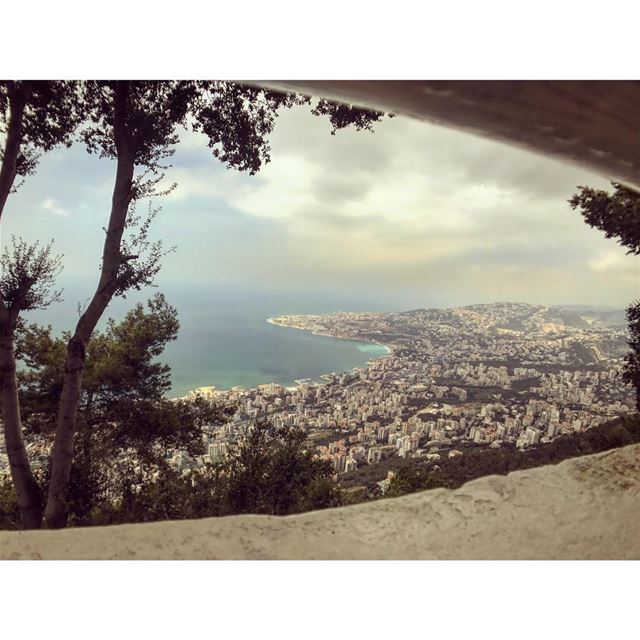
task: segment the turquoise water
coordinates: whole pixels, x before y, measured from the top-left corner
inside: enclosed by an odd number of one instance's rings
[[[273,382],[289,386],[297,379],[307,378],[318,379],[321,374],[332,372],[344,372],[365,365],[370,358],[378,357],[387,353],[385,348],[376,344],[314,335],[305,331],[277,326],[266,322],[266,317],[245,317],[217,317],[206,327],[182,327],[178,342],[167,349],[165,360],[172,368],[172,395],[182,395],[195,387],[213,385],[220,389],[228,389],[234,386],[253,387],[264,383]]]
[[[312,292],[280,293],[244,290],[233,287],[225,289],[205,286],[189,288],[175,285],[161,287],[170,303],[176,306],[181,324],[177,341],[169,344],[160,359],[172,367],[172,387],[169,396],[182,396],[195,387],[213,385],[220,389],[228,389],[234,386],[253,387],[259,384],[274,382],[288,386],[303,378],[319,379],[320,374],[346,371],[366,365],[368,360],[385,354],[387,350],[376,344],[318,336],[305,331],[277,326],[267,322],[268,318],[287,314],[327,313],[343,310],[382,310],[374,299],[359,298],[353,294],[341,296]],[[77,316],[77,301],[86,299],[87,293],[67,289],[64,303],[49,310],[32,314],[28,321],[52,324],[56,333],[69,328]],[[154,292],[146,291],[125,300],[115,299],[101,322],[102,328],[108,316],[120,320],[136,301],[143,301]]]
[[[161,359],[169,364],[172,370],[172,396],[182,396],[195,387],[213,385],[220,389],[229,389],[235,386],[251,387],[270,382],[291,386],[297,379],[310,378],[316,380],[323,374],[333,372],[346,372],[365,365],[369,359],[386,355],[387,351],[383,346],[372,343],[318,336],[306,331],[278,326],[267,322],[268,318],[282,315],[304,313],[324,313],[346,308],[345,301],[320,301],[300,296],[285,297],[248,295],[233,292],[226,295],[219,294],[208,299],[206,304],[195,305],[190,301],[175,295],[181,324],[178,340],[168,346]]]

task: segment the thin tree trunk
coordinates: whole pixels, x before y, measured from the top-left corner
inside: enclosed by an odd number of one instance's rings
[[[22,82],[18,88],[13,82],[9,84],[9,103],[10,113],[4,150],[2,156],[2,163],[0,167],[0,220],[2,215],[7,199],[12,190],[17,172],[18,161],[22,140],[24,109],[32,91],[31,82]]]
[[[4,436],[12,478],[23,527],[27,529],[40,528],[42,521],[42,491],[35,478],[29,461],[23,436],[16,373],[15,346],[15,319],[8,308],[0,303],[0,399]],[[0,220],[8,198],[14,185],[22,141],[24,112],[32,91],[32,83],[28,81],[17,82],[8,82],[9,118],[6,137],[0,167]]]
[[[73,457],[77,413],[80,397],[87,345],[97,324],[117,289],[117,275],[122,262],[121,243],[129,207],[133,194],[134,155],[126,128],[126,119],[129,85],[127,81],[117,82],[115,90],[114,109],[114,135],[117,152],[117,169],[112,201],[112,206],[103,249],[101,276],[96,290],[86,310],[81,316],[67,345],[67,354],[53,450],[51,476],[45,514],[45,525],[50,528],[60,528],[66,526],[67,514],[66,502]]]
[[[13,482],[17,497],[17,501],[20,512],[22,524],[25,529],[40,528],[42,520],[42,492],[33,474],[26,450],[22,429],[18,391],[16,380],[16,366],[13,331],[5,329],[0,337],[0,383],[2,407],[2,415],[6,448]]]

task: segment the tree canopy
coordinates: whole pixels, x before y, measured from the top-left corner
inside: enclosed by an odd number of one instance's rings
[[[214,405],[201,399],[183,401],[166,399],[170,386],[170,367],[157,360],[168,343],[176,338],[179,325],[176,308],[169,305],[162,294],[157,294],[144,305],[138,304],[119,322],[110,319],[105,330],[96,332],[89,343],[89,354],[78,412],[78,444],[73,466],[68,506],[74,523],[89,523],[97,511],[111,508],[114,496],[123,490],[128,466],[136,468],[136,476],[128,479],[131,484],[138,476],[168,469],[165,459],[168,451],[180,450],[194,456],[204,453],[203,430],[226,420],[232,407]],[[17,331],[16,354],[23,366],[17,373],[27,441],[40,451],[40,459],[36,460],[41,482],[46,487],[47,479],[48,454],[56,425],[56,413],[64,371],[66,336],[53,337],[50,327],[22,324]]]
[[[573,195],[569,201],[571,206],[574,210],[579,209],[588,225],[603,231],[606,238],[614,238],[631,253],[636,255],[640,254],[640,193],[617,182],[612,182],[613,192],[582,186],[578,187],[579,192]]]
[[[587,224],[604,232],[606,238],[614,238],[627,249],[628,254],[640,255],[640,192],[612,181],[613,193],[582,186],[578,187],[579,191],[568,201],[574,210],[579,209]],[[629,344],[630,350],[625,359],[625,364],[622,379],[636,389],[636,409],[640,412],[640,300],[632,303],[627,309],[626,314],[630,335]]]
[[[58,395],[54,440],[44,520],[47,526],[58,527],[66,525],[66,502],[73,465],[75,435],[79,428],[79,416],[86,420],[86,409],[80,405],[87,396],[83,386],[91,383],[91,375],[84,375],[88,365],[89,345],[100,320],[114,296],[124,296],[132,289],[139,290],[153,283],[163,255],[161,244],[149,242],[149,228],[158,209],[151,208],[145,219],[135,214],[136,202],[169,193],[175,185],[164,185],[164,172],[178,142],[180,127],[189,126],[207,136],[213,156],[230,168],[255,174],[270,158],[269,138],[279,109],[299,104],[311,104],[310,98],[237,83],[218,81],[102,81],[72,82],[4,82],[0,96],[0,111],[6,134],[0,178],[0,214],[17,175],[31,172],[38,152],[47,150],[60,143],[69,144],[76,128],[89,153],[117,160],[111,207],[106,227],[99,278],[93,295],[80,314],[73,330],[67,333],[62,377],[48,389],[46,398]],[[25,478],[24,505],[38,504],[40,491],[34,482],[21,435],[22,429],[14,359],[13,332],[5,336],[2,394],[4,399],[4,427],[13,444],[7,448],[14,473]],[[371,123],[383,117],[381,113],[321,100],[312,109],[312,114],[329,117],[334,131],[353,124],[358,129],[371,129]],[[34,511],[30,517],[31,526],[38,526],[42,518]],[[100,395],[90,395],[93,412]],[[45,334],[39,334],[40,341],[52,340]],[[32,282],[29,295],[35,295]]]
[[[0,81],[0,136],[4,136],[4,145],[0,150],[0,219],[9,194],[17,189],[15,182],[16,176],[25,176],[33,174],[41,154],[48,151],[61,144],[70,146],[77,127],[85,117],[84,104],[80,96],[80,83],[76,81],[7,81]]]

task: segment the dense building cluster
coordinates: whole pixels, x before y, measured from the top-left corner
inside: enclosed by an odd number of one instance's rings
[[[504,303],[441,310],[437,309],[397,313],[339,313],[317,316],[288,316],[271,319],[276,324],[329,336],[378,342],[388,347],[389,354],[371,361],[362,369],[324,375],[322,381],[301,380],[294,388],[269,383],[253,389],[236,388],[225,392],[206,387],[195,392],[208,394],[213,399],[237,403],[238,409],[230,423],[212,433],[208,442],[210,460],[221,458],[229,441],[238,440],[251,420],[264,419],[304,429],[317,455],[332,462],[336,473],[348,473],[361,465],[379,462],[391,456],[419,458],[435,462],[445,456],[462,455],[466,446],[472,444],[499,447],[510,443],[522,449],[552,440],[560,435],[584,430],[632,410],[631,390],[621,383],[622,357],[626,351],[626,330],[619,314]]]
[[[329,336],[376,342],[387,346],[389,354],[372,360],[363,368],[323,375],[321,381],[299,380],[293,388],[271,383],[248,389],[238,387],[224,392],[208,386],[190,392],[238,407],[229,423],[204,429],[206,453],[195,459],[180,451],[167,451],[167,459],[173,467],[185,473],[225,457],[234,443],[241,443],[247,428],[258,418],[304,429],[317,456],[330,461],[337,474],[348,473],[363,465],[378,463],[391,457],[416,458],[435,463],[445,457],[463,455],[466,447],[514,445],[522,449],[550,441],[563,434],[585,430],[632,410],[632,390],[621,382],[620,375],[627,337],[623,314],[595,312],[508,303],[448,309],[435,309],[396,313],[337,313],[325,315],[285,316],[269,320],[276,324]],[[6,466],[6,454],[0,450],[0,466]]]

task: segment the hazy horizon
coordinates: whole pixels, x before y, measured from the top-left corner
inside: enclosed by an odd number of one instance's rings
[[[385,299],[363,293],[358,297],[348,294],[339,295],[334,292],[322,291],[320,297],[317,292],[301,291],[284,292],[233,287],[210,287],[203,285],[192,290],[170,285],[165,287],[148,288],[140,292],[134,292],[125,299],[117,298],[112,301],[100,322],[98,327],[105,327],[108,318],[120,319],[137,303],[144,303],[156,293],[163,293],[169,303],[176,307],[182,327],[206,322],[222,314],[234,315],[248,309],[265,319],[278,315],[313,314],[326,314],[338,312],[402,312],[420,309],[435,308],[442,309],[480,304],[490,304],[506,302],[557,307],[574,307],[605,311],[623,310],[627,305],[600,305],[587,302],[563,303],[552,303],[519,299],[489,299],[448,302],[445,295],[434,292],[429,300],[396,299],[392,296]],[[89,298],[92,283],[87,281],[85,288],[75,284],[62,292],[62,301],[45,310],[25,313],[27,321],[52,325],[55,332],[70,330],[77,315],[78,304],[82,305]]]

